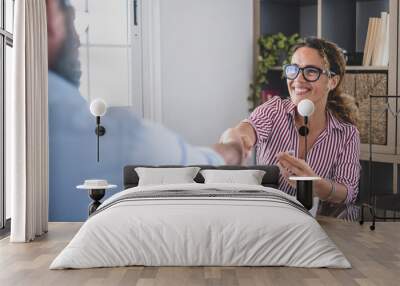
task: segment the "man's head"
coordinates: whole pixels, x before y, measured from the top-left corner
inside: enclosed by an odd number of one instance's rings
[[[49,69],[55,72],[73,84],[79,87],[81,72],[79,58],[79,39],[74,26],[74,19],[75,15],[73,7],[69,5],[68,0],[46,0],[47,13],[48,41],[48,55]]]

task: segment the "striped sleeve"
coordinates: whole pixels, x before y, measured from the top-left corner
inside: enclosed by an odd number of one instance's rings
[[[352,127],[351,132],[346,141],[344,145],[344,150],[339,156],[334,169],[333,179],[338,183],[345,185],[347,189],[347,196],[344,203],[346,204],[350,204],[354,203],[357,197],[358,193],[358,185],[359,183],[361,166],[359,161],[360,159],[360,139],[358,130],[354,127]]]
[[[257,107],[250,115],[248,119],[244,121],[250,123],[254,129],[256,133],[256,144],[262,143],[266,141],[271,133],[272,128],[274,124],[278,108],[278,104],[280,103],[280,98],[276,96],[271,99],[263,104]]]

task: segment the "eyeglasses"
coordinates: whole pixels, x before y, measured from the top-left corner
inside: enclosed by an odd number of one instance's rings
[[[298,65],[294,64],[288,64],[283,66],[283,73],[284,77],[290,80],[292,80],[296,79],[300,72],[301,70],[304,79],[309,82],[314,82],[318,80],[320,78],[321,74],[325,74],[329,77],[337,74],[333,72],[328,70],[323,70],[317,67],[313,66],[308,66],[301,68]]]

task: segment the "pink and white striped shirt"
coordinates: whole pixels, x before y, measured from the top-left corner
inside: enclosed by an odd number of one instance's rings
[[[358,186],[361,167],[359,162],[360,150],[360,139],[358,130],[354,125],[337,120],[328,110],[327,115],[327,126],[318,137],[308,153],[307,158],[307,162],[317,175],[323,178],[329,179],[346,186],[347,190],[347,196],[343,206],[345,206],[339,215],[336,211],[336,216],[351,220],[356,220],[358,213],[358,209],[354,205],[358,192]],[[296,107],[289,99],[283,99],[276,96],[256,108],[245,122],[249,122],[253,127],[256,133],[256,142],[257,164],[262,165],[276,165],[278,162],[275,155],[280,152],[293,150],[298,158],[299,140],[299,135],[295,125],[294,118]],[[297,192],[280,175],[279,185],[279,189],[294,196]]]

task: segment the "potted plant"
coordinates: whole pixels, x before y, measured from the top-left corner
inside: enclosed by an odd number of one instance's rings
[[[252,109],[254,109],[260,102],[262,90],[268,83],[268,73],[270,69],[276,66],[288,63],[291,57],[291,50],[294,45],[299,42],[300,38],[297,33],[290,36],[286,36],[282,33],[278,33],[276,34],[262,36],[258,41],[260,52],[257,61],[256,72],[254,82],[250,85],[251,93],[248,99],[252,104]]]

